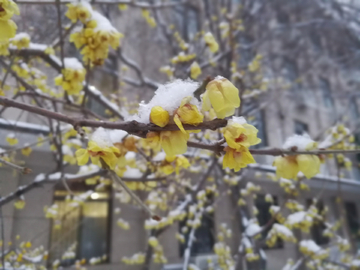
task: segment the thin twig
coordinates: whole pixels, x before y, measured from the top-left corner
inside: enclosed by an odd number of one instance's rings
[[[149,217],[150,217],[155,220],[160,220],[161,218],[153,213],[151,209],[146,206],[136,194],[131,190],[127,187],[127,186],[122,180],[115,172],[111,171],[110,170],[111,177],[124,188],[124,189],[132,198],[133,199],[148,213]]]
[[[14,169],[19,171],[23,174],[28,174],[32,172],[31,169],[27,168],[28,167],[23,167],[7,161],[1,158],[0,159],[0,163],[2,163]]]

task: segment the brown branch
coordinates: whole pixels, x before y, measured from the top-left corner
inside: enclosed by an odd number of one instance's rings
[[[177,1],[179,2],[167,3],[152,4],[137,2],[135,2],[131,0],[118,0],[114,1],[104,0],[100,0],[98,1],[93,1],[90,3],[95,4],[102,4],[111,5],[126,4],[132,7],[141,8],[152,9],[156,9],[169,8],[173,7],[187,3],[187,0]],[[57,2],[55,1],[39,1],[23,0],[19,0],[21,1],[16,1],[17,4],[40,4],[38,5],[54,4]],[[65,4],[72,3],[72,1],[70,0],[61,0],[60,4]]]
[[[122,122],[98,121],[85,119],[73,118],[68,116],[31,105],[15,101],[4,97],[0,97],[0,104],[7,107],[11,107],[16,108],[37,114],[46,117],[73,125],[75,129],[79,126],[83,126],[96,128],[97,127],[101,127],[109,129],[118,129],[126,131],[131,134],[134,134],[140,136],[145,136],[148,131],[177,131],[180,129],[174,124],[170,124],[162,128],[153,124],[148,124],[140,123],[136,121]],[[223,127],[227,125],[227,120],[223,119],[217,119],[202,123],[196,126],[184,124],[184,128],[187,130],[205,130],[209,129],[214,130]]]

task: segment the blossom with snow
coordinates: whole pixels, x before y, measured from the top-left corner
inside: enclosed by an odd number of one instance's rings
[[[100,166],[98,167],[103,167],[102,161],[111,169],[115,169],[116,166],[119,160],[120,152],[118,148],[114,146],[109,134],[106,130],[100,127],[93,133],[89,141],[87,149],[78,149],[75,154],[79,166],[85,165],[90,158],[93,164]]]
[[[69,95],[79,94],[80,92],[83,88],[83,81],[85,80],[86,72],[86,71],[81,63],[75,58],[65,58],[64,61],[64,69],[62,69],[62,74],[56,77],[55,80],[55,84],[62,87]]]
[[[14,37],[9,40],[11,45],[15,46],[18,50],[25,48],[28,48],[30,43],[31,38],[30,38],[29,34],[25,33],[19,33],[14,36],[16,37]]]
[[[192,104],[191,105],[193,97],[189,96],[184,98],[183,99],[179,107],[175,112],[174,115],[174,119],[173,119],[175,123],[183,133],[186,133],[185,128],[184,130],[183,124],[197,125],[203,122],[204,117],[202,113],[200,113],[196,105]]]
[[[18,139],[16,137],[14,133],[10,133],[6,136],[6,140],[9,144],[10,145],[12,146],[17,144],[18,143]]]
[[[90,62],[94,65],[102,65],[104,61],[108,56],[110,45],[114,50],[120,46],[120,39],[124,36],[114,28],[108,19],[87,5],[82,1],[80,6],[69,6],[68,16],[75,20],[78,18],[83,20],[84,25],[82,29],[76,31],[70,35],[70,41],[75,43],[76,48],[83,48],[80,52],[83,56],[84,63]],[[74,12],[73,9],[77,9]]]
[[[297,179],[299,172],[302,172],[306,178],[311,178],[320,172],[320,161],[319,157],[315,155],[310,155],[300,154],[298,155],[290,155],[282,157],[283,156],[276,157],[273,164],[276,168],[276,174],[278,178],[282,177],[288,179]],[[306,135],[294,135],[287,139],[283,147],[285,149],[295,151],[304,151],[313,150],[317,148],[317,144]]]
[[[247,124],[245,118],[241,117],[237,117],[233,116],[231,120],[229,120],[227,126],[223,130],[224,137],[229,147],[239,150],[242,146],[247,147],[258,144],[262,141],[257,136],[258,131],[253,125]]]
[[[240,106],[240,102],[239,91],[230,81],[223,77],[218,76],[207,84],[205,93],[202,96],[202,108],[204,111],[208,111],[213,108],[218,118],[223,119],[226,117],[231,116],[235,113],[235,109]]]
[[[32,150],[32,149],[27,142],[25,145],[24,143],[24,147],[21,149],[21,153],[25,156],[29,156],[31,154]]]

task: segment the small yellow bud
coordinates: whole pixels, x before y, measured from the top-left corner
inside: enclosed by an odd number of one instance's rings
[[[161,107],[159,106],[154,106],[151,110],[150,117],[150,121],[156,125],[162,127],[166,126],[168,124],[169,120],[169,113]]]

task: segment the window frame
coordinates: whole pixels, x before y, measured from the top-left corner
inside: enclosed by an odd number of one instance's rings
[[[99,255],[101,256],[106,255],[106,260],[102,260],[100,264],[102,265],[110,262],[111,248],[111,241],[112,223],[113,219],[112,212],[113,203],[112,198],[112,190],[111,186],[107,186],[106,190],[100,192],[106,192],[108,196],[107,198],[97,199],[92,199],[90,198],[85,201],[90,201],[107,202],[107,211],[106,240],[106,249],[105,254]],[[73,260],[72,264],[68,264],[60,262],[60,266],[67,267],[74,264],[75,260],[81,260],[80,255],[80,247],[82,224],[83,213],[83,209],[81,206],[79,216],[77,227],[77,235],[76,239],[77,245],[75,252],[76,256]],[[87,185],[84,183],[69,183],[70,189],[74,192],[85,192],[89,190],[94,190],[95,185]],[[65,201],[65,197],[68,195],[56,195],[56,191],[66,191],[63,186],[59,184],[55,186],[53,193],[53,204],[57,201]],[[53,237],[52,232],[54,224],[54,219],[51,219],[50,224],[50,229],[48,241],[48,248],[52,248]],[[47,260],[48,267],[52,267],[53,260],[51,260],[51,253],[49,249],[49,259]],[[89,265],[89,261],[87,260],[85,265]],[[60,260],[62,258],[54,258],[55,260],[58,259]]]

